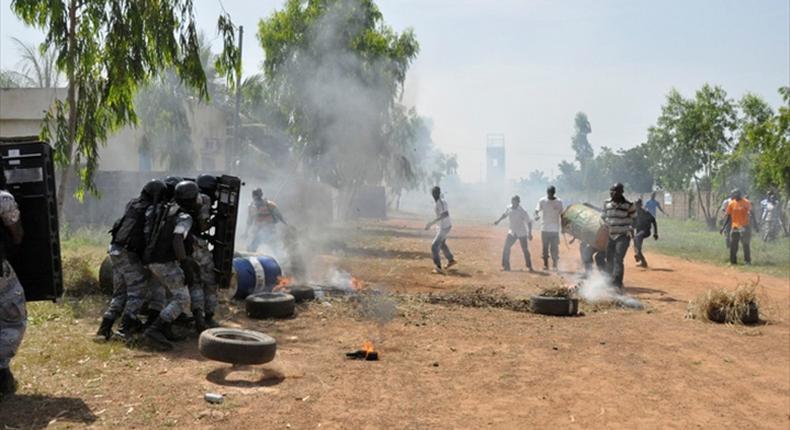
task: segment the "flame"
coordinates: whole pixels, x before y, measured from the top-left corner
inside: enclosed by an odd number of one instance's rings
[[[352,289],[356,291],[360,291],[360,290],[364,289],[365,286],[363,281],[357,278],[352,276],[351,279],[350,284]]]
[[[286,289],[286,287],[287,287],[293,283],[293,279],[292,277],[288,277],[280,276],[276,285],[272,290],[273,291],[281,291]]]
[[[366,356],[375,351],[374,345],[372,341],[368,340],[363,343],[362,348],[365,352]]]

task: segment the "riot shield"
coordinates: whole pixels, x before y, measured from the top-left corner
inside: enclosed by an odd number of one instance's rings
[[[233,176],[223,175],[217,178],[217,184],[216,204],[213,210],[213,234],[210,235],[209,240],[213,247],[213,255],[217,281],[220,288],[229,288],[232,274],[232,266],[235,243],[235,238],[239,206],[239,196],[242,183],[240,178]]]
[[[56,196],[55,178],[51,148],[49,144],[33,138],[0,138],[0,154],[8,188],[19,206],[24,234],[23,242],[8,259],[14,269],[24,289],[27,301],[55,300],[63,294],[63,284]]]

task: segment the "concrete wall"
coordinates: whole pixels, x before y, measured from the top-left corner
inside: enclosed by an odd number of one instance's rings
[[[14,89],[0,89],[0,136],[6,137],[39,135],[41,128],[41,123],[45,112],[56,99],[66,99],[66,89],[16,88]],[[203,170],[218,170],[223,168],[225,164],[224,145],[228,138],[226,132],[228,125],[224,113],[213,107],[204,105],[194,105],[187,109],[189,122],[192,128],[192,139],[197,160],[196,166]],[[126,127],[110,137],[106,146],[99,149],[100,169],[107,171],[139,171],[145,163],[141,163],[139,148],[143,136],[141,128]],[[165,170],[158,156],[151,163],[150,170]]]

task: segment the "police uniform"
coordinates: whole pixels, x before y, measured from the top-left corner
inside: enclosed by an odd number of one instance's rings
[[[152,274],[166,290],[170,292],[171,298],[159,315],[162,320],[168,323],[173,322],[181,313],[190,308],[190,294],[185,282],[185,275],[176,258],[171,241],[175,235],[182,235],[186,240],[192,227],[192,217],[179,209],[178,204],[172,203],[165,207],[167,213],[164,228],[154,246],[154,254],[148,267]]]
[[[113,294],[110,305],[102,317],[113,320],[117,319],[122,312],[135,319],[148,297],[148,291],[146,283],[146,274],[141,259],[141,254],[145,246],[144,232],[143,231],[146,211],[150,204],[136,197],[127,204],[125,213],[113,230],[113,239],[108,252],[113,266]]]
[[[9,369],[11,360],[15,355],[21,343],[26,327],[27,318],[24,291],[13,269],[6,259],[2,257],[2,273],[0,273],[0,369]],[[13,196],[5,190],[0,190],[0,218],[3,224],[2,228],[15,224],[20,221],[20,213]],[[7,246],[7,244],[0,244],[0,246]],[[3,235],[6,239],[7,240],[8,235]]]
[[[200,281],[190,285],[190,294],[192,311],[202,311],[207,314],[214,314],[218,304],[217,293],[218,289],[218,285],[216,281],[215,269],[212,252],[209,248],[208,240],[202,237],[202,233],[208,229],[211,206],[211,198],[202,193],[198,195],[199,212],[196,215],[198,221],[193,223],[192,231],[193,251],[192,257],[200,268]]]

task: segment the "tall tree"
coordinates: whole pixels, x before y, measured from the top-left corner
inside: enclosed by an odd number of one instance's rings
[[[279,108],[281,116],[288,119],[288,129],[296,146],[295,152],[301,154],[303,174],[338,188],[355,187],[363,183],[381,183],[388,168],[402,165],[396,160],[402,152],[390,146],[400,141],[388,138],[397,112],[396,106],[408,68],[420,49],[411,29],[398,34],[385,24],[381,12],[372,0],[288,0],[284,7],[259,23],[258,38],[265,52],[264,72],[269,82],[270,97]]]
[[[575,117],[574,122],[575,133],[572,139],[572,148],[576,155],[576,159],[582,168],[584,168],[585,163],[593,159],[594,155],[593,149],[587,137],[592,131],[590,123],[587,116],[584,112],[578,112]]]
[[[662,185],[672,188],[684,188],[690,184],[694,186],[699,203],[710,228],[715,229],[716,213],[711,210],[713,196],[712,181],[733,145],[734,135],[737,128],[737,114],[735,105],[722,88],[706,84],[696,92],[694,99],[686,99],[674,89],[670,93],[655,126],[651,127],[648,132],[648,145],[650,156],[653,161],[653,170]]]
[[[44,88],[58,88],[62,77],[56,66],[57,53],[54,49],[50,48],[43,51],[34,46],[25,43],[13,36],[12,39],[17,46],[21,59],[18,72],[19,80],[25,87]]]
[[[137,116],[134,106],[134,98],[140,86],[170,67],[187,86],[194,88],[202,98],[208,95],[206,76],[200,59],[198,38],[192,0],[12,0],[12,9],[25,23],[42,29],[46,34],[41,50],[52,49],[57,52],[56,67],[65,74],[68,84],[66,101],[57,101],[47,113],[41,136],[54,144],[56,160],[62,169],[59,187],[59,203],[62,212],[66,185],[72,166],[78,170],[80,181],[76,194],[80,199],[86,190],[97,192],[92,178],[99,164],[98,147],[105,144],[110,133],[125,125],[137,123]],[[228,15],[221,15],[218,21],[218,30],[222,37],[224,50],[216,62],[217,70],[232,84],[232,75],[240,73],[239,55],[235,45],[235,31]]]

